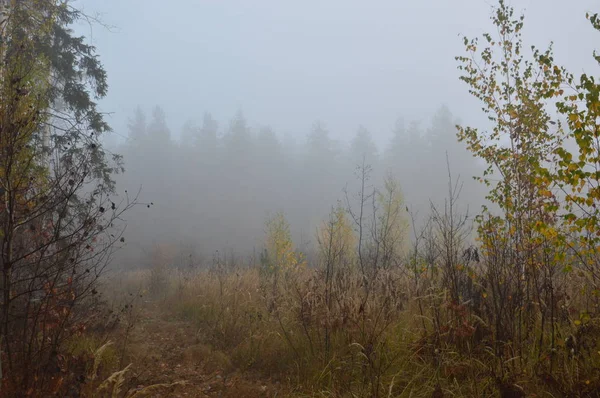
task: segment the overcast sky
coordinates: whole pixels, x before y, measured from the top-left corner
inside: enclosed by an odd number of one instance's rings
[[[492,29],[489,17],[494,0],[270,0],[77,0],[77,4],[90,14],[100,13],[104,23],[115,27],[110,31],[100,26],[80,26],[81,32],[92,39],[108,72],[110,88],[108,97],[100,103],[104,112],[112,112],[109,121],[118,135],[126,135],[126,123],[137,104],[148,109],[158,104],[165,108],[171,128],[176,135],[186,119],[201,121],[203,112],[209,111],[222,122],[227,120],[241,108],[252,125],[269,124],[280,134],[293,134],[302,140],[315,119],[324,120],[335,138],[347,139],[354,134],[359,123],[365,125],[380,142],[388,139],[396,116],[426,121],[439,105],[446,104],[461,121],[477,124],[483,121],[478,103],[468,95],[466,86],[458,80],[455,57],[463,51],[460,34],[473,36]],[[556,60],[579,72],[584,69],[596,75],[598,70],[591,60],[591,52],[600,42],[600,33],[595,33],[585,19],[586,11],[600,11],[600,7],[595,0],[513,0],[509,2],[526,15],[525,41],[543,47],[551,41],[555,42]]]

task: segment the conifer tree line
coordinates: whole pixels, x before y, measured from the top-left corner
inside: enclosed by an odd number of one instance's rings
[[[238,112],[228,121],[217,121],[207,112],[199,123],[187,122],[179,133],[170,130],[168,117],[159,106],[149,111],[138,108],[130,118],[128,140],[115,150],[125,157],[127,172],[117,180],[121,188],[133,191],[141,188],[141,198],[154,204],[153,210],[139,217],[133,212],[127,229],[136,241],[129,241],[128,252],[147,253],[156,244],[168,244],[191,248],[195,255],[209,256],[216,250],[236,251],[240,255],[260,246],[265,220],[277,212],[283,212],[291,224],[294,237],[306,249],[313,247],[315,229],[337,202],[345,199],[345,192],[354,192],[357,184],[356,172],[363,164],[371,169],[369,185],[379,186],[387,175],[398,181],[408,209],[424,218],[432,203],[442,206],[448,193],[448,164],[455,179],[460,177],[463,188],[461,206],[479,207],[484,191],[471,177],[481,174],[482,167],[456,138],[456,120],[447,107],[441,106],[427,122],[397,120],[385,135],[389,140],[383,148],[375,144],[372,133],[365,125],[347,133],[344,141],[335,141],[325,122],[317,121],[292,137],[279,134],[268,126],[252,127],[242,112]]]

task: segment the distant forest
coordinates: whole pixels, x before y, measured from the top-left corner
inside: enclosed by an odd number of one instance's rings
[[[200,124],[186,122],[176,141],[168,123],[168,116],[159,106],[148,112],[138,108],[130,118],[128,140],[113,151],[124,156],[126,172],[116,178],[120,192],[127,189],[130,195],[141,189],[140,200],[153,204],[151,209],[132,209],[127,217],[128,248],[120,255],[125,266],[137,266],[141,256],[150,252],[155,245],[169,245],[178,249],[182,263],[202,263],[218,250],[243,256],[260,247],[264,232],[264,221],[275,212],[282,212],[291,224],[294,238],[304,250],[312,250],[316,228],[338,202],[352,201],[358,188],[357,170],[364,166],[370,170],[369,185],[378,186],[386,175],[392,175],[400,185],[408,209],[417,222],[429,214],[431,203],[442,207],[449,193],[449,170],[455,185],[457,181],[462,188],[459,202],[465,211],[468,206],[476,213],[483,202],[485,187],[473,180],[473,176],[481,175],[483,167],[456,138],[456,119],[445,105],[436,111],[428,124],[398,119],[390,132],[388,144],[383,148],[377,147],[368,128],[360,126],[343,142],[333,140],[325,122],[318,121],[307,125],[306,135],[282,136],[268,126],[252,129],[242,112],[237,112],[229,122],[221,123],[206,112]]]

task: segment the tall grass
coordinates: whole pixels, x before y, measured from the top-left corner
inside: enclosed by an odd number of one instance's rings
[[[544,391],[547,396],[596,396],[599,387],[600,351],[597,338],[600,334],[600,324],[592,316],[585,322],[574,322],[572,315],[576,302],[563,303],[563,318],[554,322],[553,328],[542,330],[540,319],[534,322],[535,347],[516,341],[501,341],[494,324],[492,290],[480,285],[486,274],[476,266],[459,271],[470,277],[471,285],[465,282],[457,303],[444,284],[445,274],[440,271],[424,269],[416,274],[406,267],[380,271],[370,283],[370,290],[365,294],[363,276],[358,269],[346,269],[335,276],[334,284],[328,285],[323,267],[305,267],[280,274],[274,291],[272,281],[257,267],[221,266],[191,272],[169,271],[168,291],[159,299],[164,310],[194,324],[197,329],[197,341],[211,348],[203,354],[212,357],[226,370],[242,370],[288,384],[299,396],[362,397],[429,397],[439,391],[450,396],[523,396],[527,393]],[[547,354],[540,357],[537,345],[541,345]]]

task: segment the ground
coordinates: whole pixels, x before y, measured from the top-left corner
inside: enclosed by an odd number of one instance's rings
[[[139,311],[136,323],[130,333],[127,344],[128,362],[133,363],[129,377],[129,386],[134,389],[159,383],[164,384],[181,383],[172,387],[168,393],[162,392],[155,396],[166,397],[265,397],[286,396],[280,383],[259,378],[232,368],[226,354],[216,353],[199,340],[195,329],[190,322],[178,319],[162,310],[155,304],[147,303]],[[126,338],[121,334],[120,339]]]

